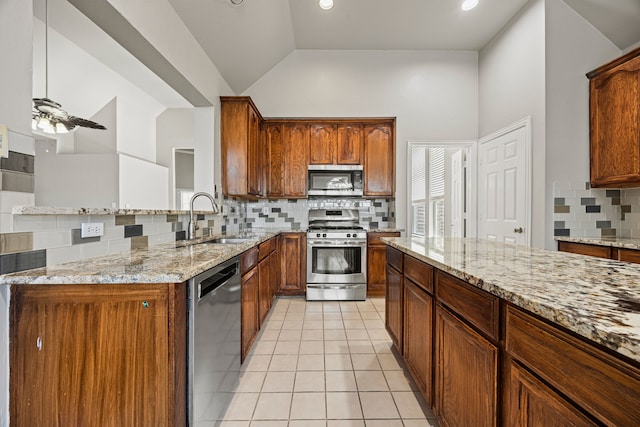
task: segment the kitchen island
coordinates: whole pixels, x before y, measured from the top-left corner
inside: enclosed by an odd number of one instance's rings
[[[640,421],[640,269],[634,264],[473,239],[434,239],[384,238],[387,245],[387,328],[422,392],[446,425],[527,425],[535,419],[567,425],[637,425]]]

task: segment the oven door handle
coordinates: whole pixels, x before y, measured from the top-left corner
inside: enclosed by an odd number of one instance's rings
[[[325,240],[321,241],[308,241],[308,246],[328,246],[332,247],[361,246],[366,246],[366,241],[338,241],[340,242],[332,241],[328,241]]]
[[[338,290],[342,289],[349,288],[349,286],[341,285],[326,285],[312,284],[308,284],[307,286],[308,288],[317,289],[325,289]]]

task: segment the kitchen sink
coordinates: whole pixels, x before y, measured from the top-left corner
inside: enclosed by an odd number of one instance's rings
[[[255,237],[239,237],[232,236],[228,237],[221,237],[206,241],[205,243],[212,244],[238,244],[253,241],[255,240]]]

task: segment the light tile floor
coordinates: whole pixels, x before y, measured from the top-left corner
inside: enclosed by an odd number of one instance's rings
[[[384,328],[384,299],[380,298],[359,302],[307,302],[302,298],[281,298],[276,300],[247,359],[243,365],[239,386],[235,389],[229,404],[214,425],[225,427],[426,427],[438,425],[435,417],[410,379],[402,361],[397,360],[391,349],[392,343]]]

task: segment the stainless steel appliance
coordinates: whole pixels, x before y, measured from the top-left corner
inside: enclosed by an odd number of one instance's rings
[[[188,317],[188,383],[188,426],[207,426],[215,424],[230,403],[239,381],[241,357],[241,281],[239,271],[239,257],[235,257],[189,280]]]
[[[363,196],[363,169],[361,165],[308,165],[308,189],[307,194],[310,196]]]
[[[309,213],[309,227],[307,235],[307,281],[306,300],[366,300],[366,231],[358,225],[359,217],[359,210],[349,209],[311,209]]]

